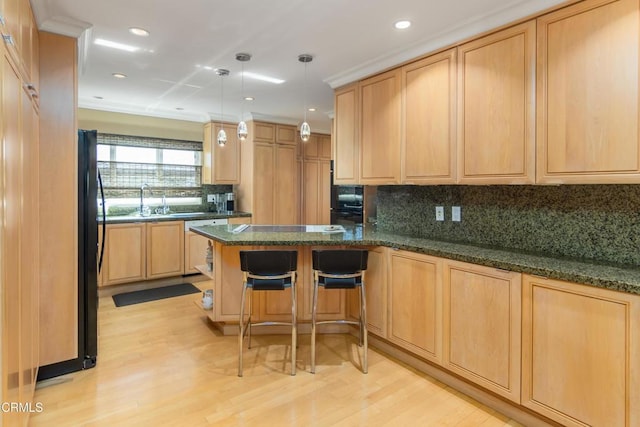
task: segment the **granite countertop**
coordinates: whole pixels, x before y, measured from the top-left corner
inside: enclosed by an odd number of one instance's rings
[[[221,219],[241,217],[251,217],[251,213],[241,212],[218,213],[212,212],[187,212],[183,213],[175,213],[164,215],[158,214],[154,214],[144,217],[137,214],[129,215],[107,216],[106,221],[107,224],[120,223],[143,222],[175,221],[182,220],[186,221],[210,219]],[[102,218],[98,217],[98,222],[102,223]]]
[[[233,232],[237,225],[192,227],[192,231],[227,245],[253,246],[258,245],[264,246],[275,245],[279,246],[320,245],[326,246],[335,245],[384,246],[507,270],[600,287],[640,295],[640,267],[599,263],[588,260],[579,260],[546,256],[542,254],[525,253],[513,250],[456,243],[412,237],[378,231],[373,227],[345,227],[346,232],[340,233],[306,232],[257,232],[245,231],[238,233]]]

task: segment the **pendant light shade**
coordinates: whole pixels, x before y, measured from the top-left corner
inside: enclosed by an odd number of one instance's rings
[[[305,142],[309,141],[311,133],[311,129],[307,121],[306,113],[307,113],[306,99],[307,83],[307,64],[313,60],[313,56],[309,54],[302,54],[297,58],[300,62],[304,63],[305,67],[304,84],[304,120],[300,128],[300,136],[302,141]]]
[[[227,136],[225,131],[223,127],[223,80],[225,76],[229,75],[229,71],[225,69],[217,69],[216,72],[217,75],[220,76],[221,81],[220,85],[221,89],[221,108],[220,125],[220,129],[217,135],[217,142],[219,146],[225,146],[227,140]]]
[[[236,60],[240,61],[242,69],[241,71],[242,91],[242,96],[243,98],[242,103],[242,107],[240,121],[237,127],[237,136],[240,141],[245,141],[248,136],[248,129],[246,124],[244,120],[244,104],[245,100],[244,93],[244,62],[251,60],[251,55],[247,53],[237,53],[236,56]]]

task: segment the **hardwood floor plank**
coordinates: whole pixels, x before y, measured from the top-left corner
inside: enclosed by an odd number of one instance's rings
[[[199,295],[186,296],[116,308],[110,296],[101,296],[99,304],[99,354],[96,368],[68,375],[63,381],[36,390],[35,401],[44,403],[44,412],[31,415],[30,426],[215,426],[403,426],[521,426],[425,374],[369,348],[369,374],[363,375],[360,369],[362,351],[354,337],[347,335],[318,334],[317,374],[309,373],[310,344],[308,335],[300,335],[297,356],[297,376],[289,376],[290,335],[254,335],[252,349],[244,348],[244,378],[237,378],[237,339],[232,336],[223,336],[211,325],[206,316],[193,302]]]

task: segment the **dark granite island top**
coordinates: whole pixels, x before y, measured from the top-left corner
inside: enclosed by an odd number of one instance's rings
[[[562,258],[519,252],[513,250],[417,238],[378,231],[374,227],[358,226],[344,226],[345,232],[323,231],[323,228],[317,228],[313,231],[286,229],[279,231],[273,228],[269,230],[254,226],[238,231],[238,225],[198,226],[190,229],[195,232],[225,245],[242,246],[289,246],[319,245],[384,246],[399,249],[518,272],[578,283],[640,295],[640,267],[606,264],[580,260]]]

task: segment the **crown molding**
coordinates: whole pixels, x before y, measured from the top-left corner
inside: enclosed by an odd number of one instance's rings
[[[44,31],[66,36],[76,38],[80,38],[86,30],[92,28],[93,24],[64,16],[53,16],[40,21],[38,26],[40,31]]]
[[[213,121],[210,116],[206,114],[184,111],[174,110],[176,111],[159,110],[147,111],[136,108],[128,108],[122,105],[105,102],[105,100],[98,100],[78,99],[78,108],[88,109],[128,114],[162,118],[186,121],[202,123]]]
[[[453,46],[462,41],[477,35],[532,15],[567,1],[565,0],[541,0],[533,2],[526,0],[516,0],[482,15],[478,15],[434,36],[415,42],[398,50],[388,53],[329,77],[323,81],[328,84],[334,89],[394,67],[398,65],[448,46]]]

